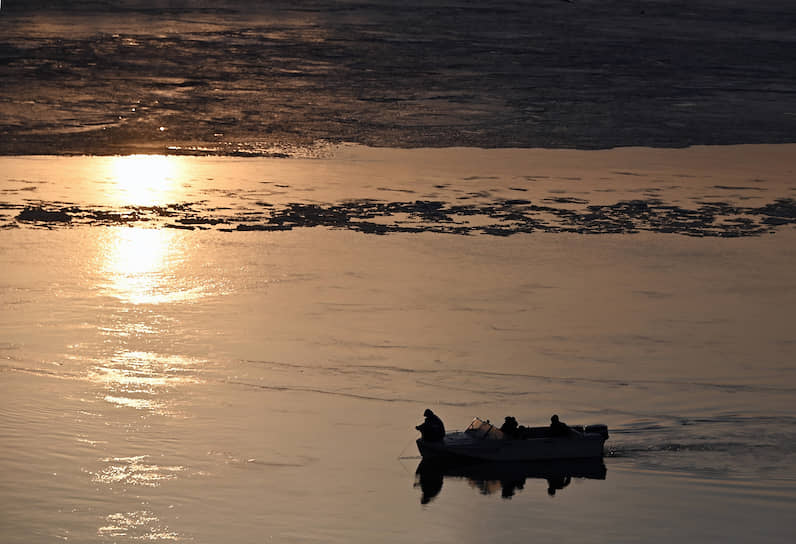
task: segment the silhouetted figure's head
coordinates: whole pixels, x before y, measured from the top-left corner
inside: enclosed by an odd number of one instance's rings
[[[432,411],[433,410],[427,409],[424,412],[424,417],[429,417],[433,415],[434,415]]]
[[[516,434],[518,430],[518,424],[516,420],[513,416],[505,416],[504,422],[500,428],[500,430],[510,436],[512,436]]]
[[[551,418],[551,423],[556,424],[559,422],[559,419],[558,415],[553,415]]]

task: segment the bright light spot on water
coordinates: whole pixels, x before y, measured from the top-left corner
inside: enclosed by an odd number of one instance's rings
[[[160,411],[162,407],[162,404],[151,400],[125,397],[121,397],[108,395],[104,399],[105,401],[118,406],[133,408],[141,410]]]
[[[102,385],[107,394],[102,398],[107,402],[118,407],[133,408],[163,415],[174,415],[169,407],[169,394],[174,388],[187,384],[200,382],[197,376],[202,361],[177,355],[166,355],[152,352],[122,351],[113,356],[110,360],[94,368],[89,378],[93,381]]]
[[[181,279],[179,269],[185,257],[184,239],[176,231],[160,229],[116,228],[108,230],[108,235],[101,240],[100,257],[102,261],[100,268],[103,278],[102,287],[106,294],[135,305],[186,302],[194,301],[206,295],[205,288],[200,284],[193,284],[187,279]],[[136,323],[127,324],[134,329],[142,325]]]
[[[114,190],[121,204],[139,206],[153,206],[166,204],[178,189],[176,181],[179,173],[179,162],[174,158],[161,155],[132,155],[112,158],[110,175],[116,186]]]
[[[103,272],[107,275],[109,291],[116,297],[133,304],[157,303],[169,298],[169,290],[165,288],[169,280],[169,250],[174,233],[170,231],[142,229],[120,228],[113,231],[114,236],[110,237],[105,244]]]
[[[178,533],[172,531],[165,527],[156,515],[150,511],[135,511],[131,512],[119,512],[106,516],[106,524],[98,528],[97,535],[103,538],[124,538],[124,541],[176,541],[183,540]]]
[[[102,470],[93,474],[93,481],[109,484],[117,484],[151,487],[158,487],[162,481],[176,479],[178,473],[186,469],[181,466],[169,466],[147,463],[148,456],[142,456],[107,458],[102,460],[109,465]]]
[[[164,386],[174,386],[185,383],[196,383],[196,379],[189,375],[198,364],[198,360],[174,355],[165,355],[148,352],[125,351],[116,355],[104,366],[97,369],[97,378],[119,390],[127,392],[150,392],[153,387]]]

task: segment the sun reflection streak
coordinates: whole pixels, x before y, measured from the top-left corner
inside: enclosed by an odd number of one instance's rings
[[[146,510],[140,510],[131,512],[120,512],[108,515],[106,519],[106,525],[101,526],[97,532],[99,537],[108,538],[124,538],[132,540],[146,540],[155,541],[168,540],[175,541],[180,539],[178,534],[163,527],[161,521],[153,512]]]
[[[167,278],[169,265],[168,260],[170,245],[174,234],[168,231],[126,228],[113,229],[113,235],[105,240],[103,255],[104,260],[102,271],[106,277],[108,289],[113,296],[133,304],[156,303],[160,301],[161,287]]]
[[[178,533],[171,531],[166,527],[161,527],[161,521],[149,511],[136,511],[134,512],[121,512],[107,516],[107,524],[98,529],[98,536],[105,538],[118,538],[122,537],[126,540],[159,541],[178,541],[183,540]]]
[[[179,277],[179,267],[186,258],[185,240],[175,231],[160,229],[144,229],[120,227],[109,229],[109,235],[102,240],[100,249],[102,261],[100,270],[104,278],[103,285],[105,294],[135,305],[154,304],[195,301],[206,294],[203,285],[192,285],[189,279]]]
[[[113,158],[110,164],[110,176],[115,185],[114,192],[119,204],[135,206],[152,206],[163,205],[179,196],[179,187],[176,182],[180,174],[179,164],[174,157],[170,157],[159,155],[132,155]]]
[[[100,364],[93,369],[89,378],[93,381],[102,385],[105,392],[103,400],[117,407],[126,407],[163,415],[174,415],[169,399],[174,400],[168,393],[178,387],[188,384],[202,383],[199,376],[201,361],[188,357],[147,352],[122,350],[104,363]]]
[[[107,465],[104,469],[94,474],[94,481],[108,484],[119,483],[127,485],[150,487],[158,487],[161,482],[176,479],[178,473],[184,471],[186,467],[178,466],[168,466],[146,462],[149,456],[141,455],[130,457],[118,457],[102,459]]]

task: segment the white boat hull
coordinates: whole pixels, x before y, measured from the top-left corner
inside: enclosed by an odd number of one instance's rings
[[[482,438],[473,433],[461,432],[448,433],[442,441],[426,441],[421,438],[417,440],[417,446],[423,458],[457,458],[490,461],[529,461],[603,457],[603,446],[606,439],[603,435],[596,433],[573,433],[567,436],[514,439],[506,437],[498,439]]]

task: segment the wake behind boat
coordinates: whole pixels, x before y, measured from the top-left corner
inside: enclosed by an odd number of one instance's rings
[[[607,426],[602,424],[582,426],[568,426],[562,423],[554,415],[551,427],[521,427],[515,428],[503,426],[503,431],[487,421],[475,418],[464,431],[445,433],[442,437],[430,435],[418,426],[424,436],[417,440],[417,446],[424,459],[452,458],[511,462],[602,457],[604,443],[608,437]]]

